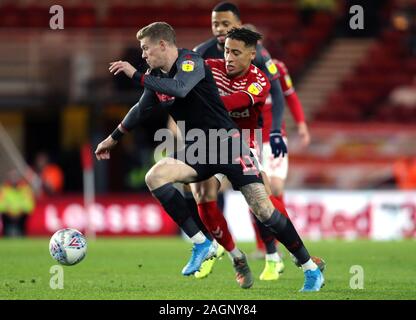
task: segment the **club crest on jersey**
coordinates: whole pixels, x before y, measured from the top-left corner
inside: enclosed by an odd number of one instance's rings
[[[259,83],[255,82],[249,85],[248,90],[251,94],[258,95],[262,92],[263,88],[262,87]]]
[[[269,60],[265,63],[265,64],[269,72],[273,75],[275,75],[278,71],[277,67],[276,66],[271,59]]]
[[[192,72],[194,69],[194,62],[190,60],[186,60],[182,62],[182,70],[185,72]]]

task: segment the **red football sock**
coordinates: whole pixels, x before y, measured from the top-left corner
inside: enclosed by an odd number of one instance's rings
[[[223,214],[218,207],[216,201],[209,202],[198,204],[198,211],[200,215],[201,219],[207,228],[218,242],[220,244],[229,252],[235,248],[235,244],[232,236],[228,228],[228,225]]]
[[[276,197],[272,195],[270,195],[269,198],[272,202],[274,206],[278,211],[284,215],[289,219],[289,216],[286,210],[284,205],[283,198],[282,196]]]
[[[282,194],[278,196],[274,196],[274,198],[281,202],[284,206],[285,204],[283,194]]]

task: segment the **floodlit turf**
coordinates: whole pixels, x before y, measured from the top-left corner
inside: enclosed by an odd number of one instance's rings
[[[326,285],[319,293],[297,293],[303,282],[303,273],[293,265],[286,253],[286,270],[278,281],[263,282],[257,279],[263,268],[263,261],[257,259],[249,261],[256,280],[254,286],[247,290],[240,289],[235,281],[230,259],[226,256],[215,265],[213,273],[206,279],[198,280],[193,277],[184,277],[180,273],[190,254],[190,244],[178,238],[146,238],[102,239],[88,242],[88,251],[86,259],[76,266],[64,267],[64,289],[52,290],[49,285],[51,276],[50,269],[55,264],[48,252],[48,239],[18,239],[14,240],[0,239],[0,299],[172,299],[176,300],[197,299],[325,299],[416,299],[416,241],[379,242],[363,241],[344,242],[334,241],[306,242],[312,254],[322,256],[327,261],[327,269],[325,273]],[[355,275],[350,272],[350,268],[355,265],[363,266],[364,274],[364,289],[350,289],[350,279]],[[254,243],[241,244],[242,249],[248,252],[253,251]]]

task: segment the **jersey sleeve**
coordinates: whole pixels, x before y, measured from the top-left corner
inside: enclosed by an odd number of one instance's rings
[[[286,66],[283,62],[280,62],[274,61],[279,73],[279,81],[281,85],[283,93],[285,96],[289,96],[289,95],[294,93],[295,91],[290,75]]]
[[[246,93],[250,98],[252,105],[259,104],[263,104],[265,103],[270,90],[270,83],[264,73],[260,73],[258,69],[256,68],[252,76],[247,79],[247,83],[245,87],[242,91]]]
[[[270,93],[272,98],[272,130],[280,130],[283,122],[284,102],[283,92],[279,80],[279,72],[269,53],[262,45],[258,44],[256,48],[256,54],[255,65],[261,70],[265,73],[270,81],[271,85]]]
[[[119,129],[123,132],[129,131],[133,129],[150,109],[159,104],[159,102],[155,93],[155,92],[148,89],[145,89],[139,101],[132,107],[119,125]]]
[[[302,106],[296,93],[293,84],[288,70],[285,64],[281,61],[276,61],[275,59],[275,63],[278,69],[279,73],[279,79],[285,99],[290,111],[292,116],[297,124],[305,121],[305,117]]]
[[[258,44],[256,48],[256,54],[255,63],[254,63],[260,70],[264,72],[270,81],[277,80],[279,76],[279,72],[277,67],[270,55],[269,53],[262,45]]]
[[[208,58],[210,59],[205,59],[205,63],[212,69],[213,67],[221,69],[221,65],[225,62],[224,61],[223,59],[216,59]]]
[[[177,68],[177,72],[173,78],[160,78],[150,75],[143,75],[143,83],[144,87],[157,92],[180,98],[184,98],[205,76],[205,69],[204,60],[199,56],[195,54],[192,55],[188,54],[183,57],[179,57],[176,63]]]

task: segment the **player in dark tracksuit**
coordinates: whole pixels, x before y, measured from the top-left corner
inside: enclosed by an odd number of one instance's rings
[[[152,70],[147,74],[142,74],[125,61],[118,61],[111,64],[109,70],[115,74],[122,72],[134,79],[145,89],[140,101],[130,110],[116,130],[98,145],[95,153],[98,160],[109,159],[111,151],[123,135],[134,128],[141,116],[161,104],[166,108],[175,121],[185,121],[185,141],[192,128],[206,133],[210,129],[223,129],[234,131],[232,135],[228,135],[224,141],[230,146],[236,144],[241,146],[239,162],[233,156],[233,152],[226,152],[227,163],[220,163],[224,159],[221,150],[205,142],[206,155],[215,155],[217,160],[209,163],[198,162],[194,163],[189,161],[188,157],[181,158],[177,156],[201,141],[187,141],[183,149],[157,162],[146,175],[146,183],[153,195],[162,205],[166,211],[190,238],[194,245],[191,258],[182,271],[183,275],[191,275],[199,269],[203,261],[215,254],[216,249],[211,241],[205,237],[192,218],[184,198],[172,184],[177,182],[188,183],[204,180],[219,172],[225,174],[235,188],[242,192],[247,202],[259,219],[276,233],[276,238],[288,248],[301,262],[303,266],[309,266],[305,276],[303,291],[318,291],[323,284],[323,277],[312,260],[302,241],[290,220],[274,208],[268,197],[255,163],[249,161],[245,163],[242,157],[250,154],[248,147],[244,142],[235,124],[228,115],[219,95],[211,72],[206,66],[201,56],[191,51],[177,48],[174,29],[166,23],[156,22],[141,29],[137,35],[146,61]]]

